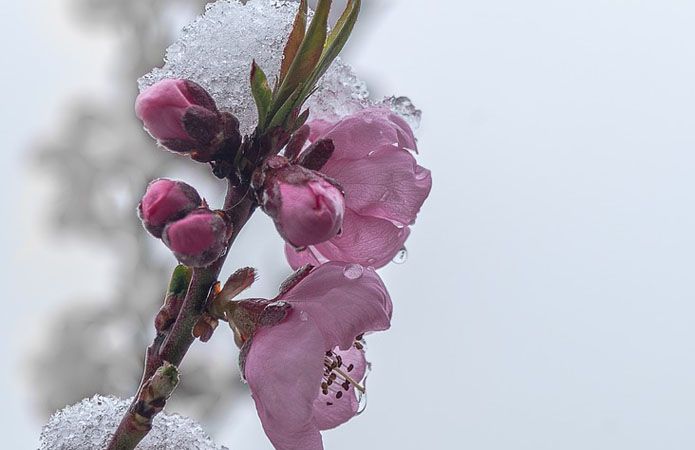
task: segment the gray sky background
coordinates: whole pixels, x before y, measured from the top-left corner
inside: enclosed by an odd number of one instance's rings
[[[373,363],[367,412],[340,429],[324,434],[327,449],[367,448],[509,450],[678,450],[695,448],[695,326],[695,213],[692,206],[695,189],[695,3],[683,0],[489,1],[381,1],[357,30],[346,57],[379,94],[408,94],[425,113],[420,131],[421,164],[433,170],[434,188],[408,243],[409,261],[382,271],[396,306],[393,330],[370,338],[369,357]],[[56,2],[40,0],[4,4],[0,46],[3,86],[0,131],[3,137],[2,202],[6,210],[1,233],[5,257],[0,389],[3,395],[3,448],[36,448],[40,426],[25,398],[20,352],[34,341],[36,317],[50,317],[55,299],[77,292],[107,293],[110,262],[77,240],[53,241],[38,221],[52,186],[31,171],[25,153],[38,131],[52,130],[68,98],[78,90],[107,92],[112,48],[108,40],[82,35]],[[249,400],[216,438],[233,449],[269,449]],[[249,242],[241,244],[267,253],[277,248],[277,264],[282,264],[279,241]],[[272,234],[268,221],[257,216],[258,227]]]

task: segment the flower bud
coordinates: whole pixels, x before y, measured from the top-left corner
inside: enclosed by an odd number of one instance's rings
[[[285,165],[273,170],[269,169],[264,182],[262,204],[263,208],[273,219],[279,233],[287,242],[296,247],[303,247],[323,242],[337,235],[341,229],[345,207],[343,195],[340,189],[316,172],[296,165]]]
[[[220,115],[214,101],[206,91],[199,85],[189,80],[175,79],[164,79],[143,91],[137,98],[135,108],[137,117],[143,121],[145,127],[155,139],[170,150],[178,152],[187,152],[207,146],[220,133],[222,125]]]
[[[170,222],[183,218],[187,214],[201,205],[202,201],[196,190],[191,186],[183,182],[163,178],[152,181],[149,185],[138,207],[138,212],[144,226],[153,236],[160,238],[165,225]]]
[[[204,267],[209,265],[224,254],[226,247],[228,232],[228,228],[223,218],[216,213],[205,208],[199,208],[178,221],[169,223],[164,229],[162,236],[163,241],[181,263],[190,267]]]

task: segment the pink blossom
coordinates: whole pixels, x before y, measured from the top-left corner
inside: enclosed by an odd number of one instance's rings
[[[269,161],[270,167],[266,167],[261,203],[263,210],[272,217],[281,236],[293,247],[302,247],[323,242],[337,235],[342,226],[345,207],[343,195],[340,189],[316,172],[297,165],[291,165],[283,158],[278,156]]]
[[[285,319],[277,325],[259,327],[241,352],[246,355],[242,365],[243,372],[251,390],[265,432],[277,450],[323,450],[320,430],[334,428],[355,416],[358,410],[358,392],[365,390],[362,383],[367,365],[364,355],[361,335],[366,332],[385,330],[390,327],[392,304],[386,288],[374,270],[354,264],[328,263],[315,269],[274,300],[289,303],[291,308]]]
[[[162,235],[162,240],[182,264],[192,267],[204,267],[209,265],[220,257],[226,249],[228,229],[224,220],[216,213],[205,208],[199,208],[181,219],[167,224]]]
[[[150,183],[138,207],[138,212],[144,226],[155,237],[160,238],[164,226],[168,223],[179,219],[201,205],[202,200],[196,190],[184,182],[162,178],[154,180]]]
[[[335,180],[343,187],[345,195],[345,214],[341,233],[336,237],[302,251],[286,246],[286,254],[290,264],[294,269],[308,263],[315,265],[328,261],[356,262],[366,266],[381,267],[388,263],[403,247],[418,213],[430,191],[432,183],[430,171],[418,165],[413,154],[416,149],[416,141],[412,130],[401,117],[387,109],[379,108],[369,108],[346,117],[335,123],[316,121],[310,123],[311,131],[310,140],[331,139],[335,148],[331,157],[320,171]]]

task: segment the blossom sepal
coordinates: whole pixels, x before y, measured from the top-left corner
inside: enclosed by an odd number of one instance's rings
[[[233,330],[238,334],[242,344],[252,337],[258,328],[264,326],[272,326],[281,322],[285,319],[291,308],[289,303],[279,300],[253,299],[243,299],[245,300],[234,301],[229,303],[226,308],[226,317]]]

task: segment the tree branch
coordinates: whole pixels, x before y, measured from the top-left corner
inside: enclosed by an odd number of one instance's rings
[[[146,352],[143,376],[136,395],[128,411],[121,421],[106,450],[133,450],[151,429],[151,421],[165,406],[166,398],[159,397],[161,404],[157,403],[158,408],[142,410],[142,398],[148,396],[150,387],[160,368],[166,365],[179,366],[194,340],[193,329],[205,310],[210,290],[218,278],[223,265],[234,241],[257,207],[255,199],[247,193],[247,188],[242,192],[230,183],[225,201],[224,208],[230,218],[232,225],[232,233],[225,254],[208,267],[194,269],[182,306],[174,323],[165,331],[159,332]]]

